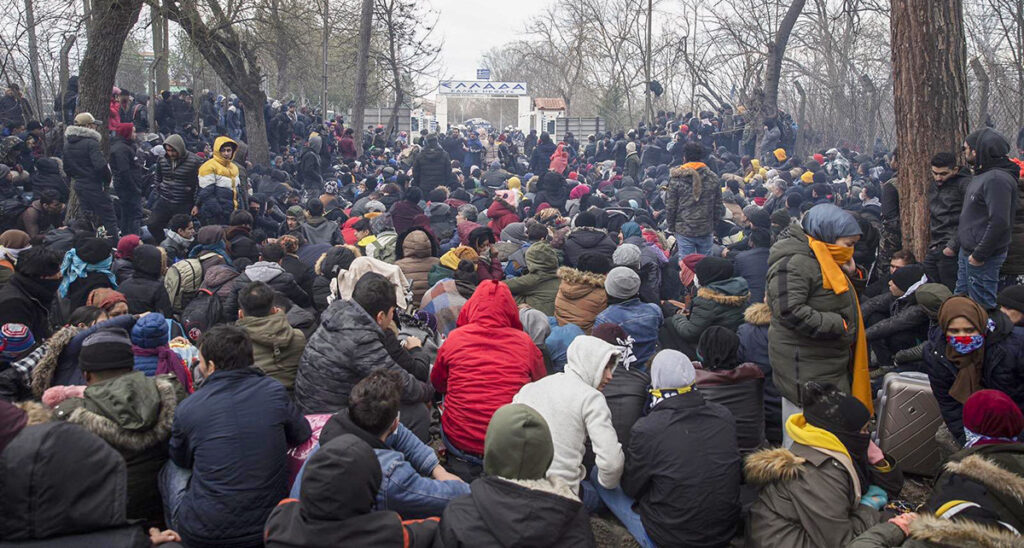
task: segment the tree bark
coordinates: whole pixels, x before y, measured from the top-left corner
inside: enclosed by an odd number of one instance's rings
[[[154,55],[157,60],[154,68],[155,80],[155,91],[158,93],[169,88],[168,60],[169,54],[167,40],[167,20],[163,15],[158,3],[155,3],[150,5],[152,41]],[[150,98],[150,104],[154,104],[156,96]]]
[[[64,113],[63,106],[68,88],[68,82],[70,78],[69,58],[70,50],[77,38],[77,34],[69,33],[64,35],[59,55],[58,74],[58,93],[57,97],[61,106],[59,110],[56,114],[56,119],[62,122],[70,123],[70,120],[64,120]]]
[[[794,84],[799,97],[797,124],[798,127],[796,135],[793,154],[798,157],[801,157],[801,151],[803,148],[805,139],[804,134],[806,131],[806,108],[807,98],[805,90],[798,79]]]
[[[216,74],[242,102],[245,108],[246,131],[249,160],[255,163],[269,164],[270,156],[263,112],[266,96],[261,87],[262,75],[256,53],[250,44],[243,41],[235,30],[226,22],[226,16],[217,9],[213,9],[215,16],[209,24],[204,22],[195,4],[191,1],[165,0],[166,16],[178,23]]]
[[[920,258],[926,253],[929,241],[929,211],[926,192],[932,183],[929,174],[929,159],[939,151],[959,152],[968,130],[966,55],[962,0],[891,0],[891,32],[894,96],[894,107],[898,157],[898,186],[901,210],[901,229],[905,249],[909,248]]]
[[[108,131],[105,130],[109,116],[109,106],[117,69],[125,41],[130,30],[137,21],[143,4],[143,0],[92,0],[90,8],[91,23],[87,35],[87,47],[80,67],[79,96],[77,112],[88,112],[94,116],[101,129],[102,142],[105,151],[108,144]]]
[[[972,60],[970,64],[978,83],[978,109],[975,127],[980,128],[985,127],[989,110],[990,92],[990,79],[980,59],[976,57]]]
[[[39,74],[39,59],[34,11],[34,0],[24,0],[28,45],[31,84],[32,88],[32,105],[35,110],[35,118],[39,120],[43,119],[43,114],[41,93],[42,93]]]
[[[781,76],[781,68],[789,38],[795,24],[805,4],[805,0],[793,0],[780,23],[774,39],[769,45],[768,57],[765,78],[764,96],[760,111],[762,121],[776,117],[778,113],[778,93]],[[761,152],[759,142],[757,149],[759,155]]]
[[[361,8],[356,70],[356,77],[351,126],[354,131],[354,142],[358,156],[362,154],[362,136],[367,95],[368,67],[372,21],[373,17],[373,0],[362,0]]]

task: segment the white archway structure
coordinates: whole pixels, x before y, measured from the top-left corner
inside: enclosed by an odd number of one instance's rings
[[[435,109],[435,117],[437,125],[439,131],[447,131],[448,125],[448,97],[465,97],[517,99],[517,127],[524,129],[530,127],[532,105],[526,82],[494,82],[487,80],[447,80],[439,82],[438,94]]]

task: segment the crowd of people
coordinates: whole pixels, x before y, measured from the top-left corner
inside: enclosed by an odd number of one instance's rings
[[[145,97],[114,88],[106,128],[76,106],[74,78],[49,119],[38,122],[13,85],[0,105],[0,367],[0,543],[18,545],[243,547],[388,546],[593,546],[602,520],[617,519],[639,546],[770,547],[1017,546],[1024,530],[1024,184],[1009,142],[991,127],[970,134],[959,151],[934,151],[928,252],[919,261],[901,227],[896,154],[839,147],[804,156],[793,149],[791,121],[782,115],[755,129],[742,107],[683,114],[661,112],[651,125],[578,139],[515,129],[405,133],[370,127],[357,147],[354,129],[294,103],[263,105],[272,161],[255,165],[247,156],[244,105],[233,96],[164,92],[149,122]],[[945,459],[925,502],[904,500],[902,463],[876,445],[876,398],[886,378],[913,372],[926,374],[943,422],[933,442]]]

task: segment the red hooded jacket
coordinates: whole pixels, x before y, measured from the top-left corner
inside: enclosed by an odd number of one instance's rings
[[[483,281],[462,308],[457,321],[457,327],[440,347],[430,379],[435,388],[445,395],[441,423],[445,436],[457,449],[477,455],[483,455],[486,430],[492,415],[501,406],[510,403],[523,385],[546,376],[546,371],[541,353],[523,329],[516,304],[507,286],[498,281]]]

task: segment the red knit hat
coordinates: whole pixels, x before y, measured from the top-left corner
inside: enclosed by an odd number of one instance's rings
[[[695,271],[697,263],[704,259],[706,255],[700,254],[693,253],[695,254],[690,254],[683,257],[682,262],[684,265],[692,271]]]
[[[992,438],[1013,438],[1021,435],[1024,430],[1024,414],[1014,401],[1005,393],[997,390],[985,389],[974,393],[968,398],[963,407],[963,424],[965,428],[977,434]]]

